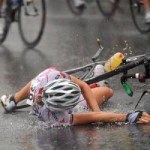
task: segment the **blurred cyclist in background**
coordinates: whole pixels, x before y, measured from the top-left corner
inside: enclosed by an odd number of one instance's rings
[[[143,0],[145,12],[145,21],[146,23],[150,23],[150,0]]]

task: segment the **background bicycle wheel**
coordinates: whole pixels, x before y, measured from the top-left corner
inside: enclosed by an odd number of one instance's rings
[[[145,18],[144,15],[145,17],[145,12],[143,3],[141,1],[133,0],[129,0],[131,12],[132,18],[136,28],[142,33],[148,33],[150,30],[150,24],[148,24],[145,22]]]
[[[9,32],[10,27],[11,23],[11,17],[13,9],[12,11],[11,7],[11,3],[8,1],[9,2],[5,1],[4,1],[2,6],[0,10],[0,44],[2,44],[5,40]]]
[[[43,34],[45,25],[46,17],[46,11],[45,4],[45,0],[35,0],[31,2],[27,5],[29,15],[26,14],[24,4],[23,6],[23,1],[21,1],[18,14],[19,16],[18,20],[19,26],[19,30],[22,39],[25,44],[26,45],[31,48],[37,45],[39,42]],[[32,6],[34,5],[35,7]]]

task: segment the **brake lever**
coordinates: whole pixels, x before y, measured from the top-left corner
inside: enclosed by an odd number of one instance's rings
[[[98,37],[97,39],[97,43],[99,46],[99,48],[95,55],[92,57],[92,60],[94,63],[99,56],[103,50],[105,48],[101,45],[101,41]]]
[[[139,103],[142,99],[143,97],[146,93],[150,93],[150,91],[147,90],[143,91],[143,92],[140,98],[135,106],[135,110],[136,109]]]

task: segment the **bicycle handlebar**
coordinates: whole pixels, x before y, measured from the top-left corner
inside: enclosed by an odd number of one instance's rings
[[[121,78],[121,82],[122,82],[128,79],[135,78],[139,80],[139,82],[145,82],[145,81],[148,77],[147,78],[144,72],[144,74],[142,73],[136,73],[132,74],[124,74]]]

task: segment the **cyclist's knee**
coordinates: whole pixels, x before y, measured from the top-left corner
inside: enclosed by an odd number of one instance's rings
[[[109,88],[108,87],[109,93],[110,96],[108,97],[112,97],[114,93],[113,89]]]

